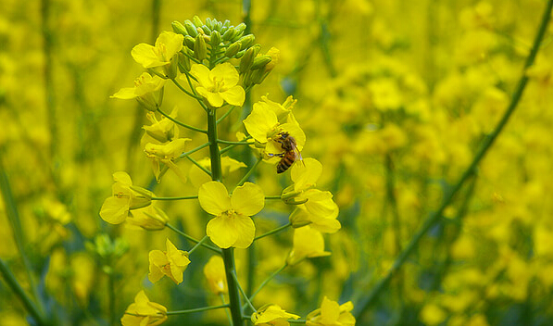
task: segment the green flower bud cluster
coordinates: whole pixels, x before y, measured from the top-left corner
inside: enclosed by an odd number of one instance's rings
[[[174,21],[172,25],[174,32],[184,36],[183,45],[182,56],[180,56],[179,66],[182,71],[186,71],[190,70],[190,60],[200,63],[207,58],[211,63],[222,63],[234,58],[241,58],[254,44],[255,38],[253,34],[244,35],[246,26],[243,22],[237,26],[232,26],[229,20],[222,22],[215,19],[207,18],[204,23],[197,15],[191,20],[185,20],[184,23]]]
[[[107,274],[112,274],[113,270],[112,265],[124,255],[129,249],[129,243],[123,239],[119,238],[112,240],[109,235],[105,234],[98,234],[95,238],[93,242],[89,242],[85,243],[85,246],[88,251],[95,256],[97,256],[103,264],[102,270]]]

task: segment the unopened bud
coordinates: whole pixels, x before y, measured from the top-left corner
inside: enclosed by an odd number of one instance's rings
[[[188,33],[184,25],[178,21],[173,21],[171,25],[175,33],[184,35],[184,36],[188,35]]]
[[[203,30],[204,34],[208,35],[211,34],[211,30],[208,26],[204,25],[203,24],[200,28]]]
[[[212,31],[211,35],[210,36],[211,40],[211,44],[212,48],[217,48],[221,42],[221,34],[217,31]]]
[[[193,18],[193,22],[196,27],[200,27],[205,24],[201,20],[198,16],[194,16]]]
[[[193,38],[197,36],[198,32],[196,29],[196,27],[190,20],[186,20],[184,24],[185,27],[188,33],[187,34],[193,37]]]
[[[261,47],[257,46],[252,46],[254,47],[249,48],[244,55],[241,60],[240,67],[239,65],[239,70],[240,74],[243,74],[249,69],[253,62]]]
[[[243,35],[244,32],[246,28],[246,25],[243,23],[241,23],[234,28],[236,32],[236,37],[238,38]]]
[[[236,30],[232,28],[230,28],[223,34],[222,39],[225,41],[230,41],[236,34]]]
[[[272,61],[272,57],[266,55],[262,55],[255,58],[251,67],[251,70],[261,69],[262,70],[266,65]]]
[[[192,37],[187,35],[184,39],[184,43],[189,49],[194,50],[195,39]]]
[[[228,28],[232,25],[229,25],[232,23],[228,20],[225,20],[222,25],[222,27],[227,29]]]
[[[191,66],[189,57],[181,52],[179,52],[179,70],[183,73],[190,71]]]
[[[242,49],[246,49],[250,47],[254,43],[255,39],[255,37],[253,34],[249,34],[247,35],[242,37],[238,40],[240,41],[242,45]]]
[[[207,19],[206,17],[206,24],[205,24],[210,30],[210,31],[214,30],[214,25],[215,21],[208,17]]]
[[[225,56],[229,58],[231,58],[235,56],[239,51],[241,47],[241,43],[239,42],[235,42],[228,47],[225,53]]]
[[[200,60],[201,61],[206,58],[207,52],[206,42],[205,41],[203,35],[199,34],[196,38],[194,46],[194,51],[196,58]]]
[[[220,32],[222,31],[223,24],[220,21],[214,20],[215,22],[214,21],[214,26],[213,30]]]

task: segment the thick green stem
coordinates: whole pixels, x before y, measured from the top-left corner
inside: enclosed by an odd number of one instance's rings
[[[416,249],[419,242],[431,227],[439,221],[445,209],[451,202],[466,180],[474,174],[478,165],[492,145],[495,140],[503,129],[517,106],[522,95],[528,80],[526,73],[527,69],[533,64],[541,42],[549,22],[552,9],[552,1],[547,1],[546,7],[533,46],[525,63],[522,74],[510,103],[503,116],[491,134],[485,139],[470,165],[462,175],[458,181],[445,196],[439,209],[435,212],[426,220],[421,228],[413,238],[405,249],[396,260],[385,277],[381,280],[377,284],[366,298],[362,299],[361,303],[355,309],[355,314],[358,318],[367,309],[368,309],[396,273],[405,262],[412,252]]]
[[[234,325],[243,325],[242,318],[240,296],[238,286],[233,276],[236,274],[234,255],[232,247],[227,249],[222,249],[226,276],[229,294],[229,302],[232,319]],[[210,152],[211,166],[212,180],[222,182],[222,176],[221,159],[217,139],[217,119],[215,109],[208,110],[208,139],[210,143]]]

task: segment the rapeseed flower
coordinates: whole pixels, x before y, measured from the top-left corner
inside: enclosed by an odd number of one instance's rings
[[[186,182],[186,176],[181,171],[174,161],[184,152],[186,142],[192,140],[187,138],[179,138],[163,144],[146,143],[144,150],[147,157],[151,159],[152,170],[156,178],[159,180],[160,172],[160,163],[162,163],[169,167],[183,182]]]
[[[208,262],[204,267],[203,271],[207,281],[208,281],[208,286],[211,291],[216,294],[225,293],[228,291],[225,272],[224,262],[221,256],[214,255],[210,258]]]
[[[250,216],[254,215],[263,209],[265,198],[263,190],[257,185],[248,182],[243,185],[236,188],[230,197],[227,190],[221,182],[212,181],[202,185],[199,190],[198,195],[198,199],[202,208],[208,213],[217,216],[209,221],[206,229],[206,233],[215,244],[222,248],[228,248],[232,246],[239,248],[247,248],[253,241],[255,234],[255,226]]]
[[[174,282],[178,285],[183,281],[183,273],[190,262],[188,256],[188,252],[179,250],[175,246],[168,238],[166,241],[166,251],[154,250],[150,251],[149,256],[149,260],[150,264],[149,269],[150,272],[148,276],[149,280],[154,283],[161,279],[164,275],[169,277]]]
[[[322,234],[309,226],[294,229],[293,244],[293,248],[288,257],[287,258],[287,264],[293,265],[307,258],[312,258],[325,256],[329,256],[331,253],[324,250],[325,246]]]
[[[129,175],[124,172],[115,172],[113,176],[115,183],[112,188],[113,195],[105,200],[100,211],[101,218],[106,221],[113,224],[119,224],[125,222],[130,210],[142,208],[150,205],[153,193],[143,188],[132,185],[132,181]]]
[[[124,315],[121,319],[122,326],[154,326],[159,325],[167,319],[167,309],[161,305],[150,301],[142,289],[135,297],[135,302],[128,307]]]
[[[163,89],[165,82],[165,80],[156,75],[152,76],[148,73],[144,72],[134,81],[135,87],[123,88],[110,97],[127,100],[130,99],[135,99],[143,106],[147,109],[153,111],[157,110],[161,105],[163,97]]]
[[[169,219],[163,210],[151,204],[150,206],[138,209],[133,211],[129,213],[126,219],[127,226],[132,226],[139,227],[145,230],[159,230],[164,229]]]
[[[162,66],[166,77],[175,78],[177,73],[178,52],[182,49],[183,45],[184,36],[172,32],[164,31],[159,36],[156,41],[154,46],[144,43],[140,43],[133,48],[131,53],[135,61],[140,64],[145,68],[150,69],[155,69]]]
[[[256,312],[252,314],[251,319],[252,323],[257,326],[291,326],[287,319],[299,319],[300,316],[293,314],[288,313],[279,306],[274,304],[270,304],[262,307]]]
[[[355,317],[349,312],[354,309],[351,301],[350,301],[341,305],[334,301],[329,300],[325,295],[320,308],[313,311],[306,317],[306,325],[311,326],[321,325],[334,326],[351,326],[355,325]]]
[[[236,69],[229,63],[224,63],[216,66],[211,70],[205,66],[200,64],[196,64],[191,66],[190,74],[195,77],[199,85],[195,88],[198,93],[206,99],[211,107],[217,108],[223,106],[224,102],[234,106],[242,106],[245,99],[245,92],[243,88],[237,84],[239,81],[239,75]]]

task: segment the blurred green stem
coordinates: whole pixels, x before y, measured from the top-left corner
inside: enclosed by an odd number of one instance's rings
[[[255,240],[257,240],[263,238],[267,236],[272,235],[286,229],[291,226],[292,226],[292,223],[290,222],[285,225],[279,227],[275,229],[265,233],[259,236],[255,237],[254,241]]]
[[[496,139],[507,123],[517,106],[520,100],[528,80],[526,72],[528,68],[532,65],[539,49],[540,44],[549,22],[552,9],[552,1],[547,1],[546,7],[531,50],[524,65],[523,71],[509,105],[501,119],[491,134],[485,138],[471,163],[457,182],[446,194],[439,209],[435,212],[424,222],[422,227],[414,236],[408,245],[396,260],[385,277],[378,282],[376,286],[372,289],[368,296],[362,299],[355,309],[355,315],[358,319],[362,313],[371,306],[393,277],[405,262],[412,252],[416,249],[419,242],[431,227],[435,225],[441,218],[444,210],[452,201],[454,197],[461,188],[467,179],[474,174],[479,164]]]
[[[46,325],[45,320],[42,316],[39,310],[35,304],[28,296],[25,292],[12,273],[9,268],[4,261],[0,258],[0,271],[3,277],[14,293],[18,296],[29,313],[35,320],[38,325]]]
[[[253,294],[250,296],[249,300],[252,302],[255,297],[267,284],[268,283],[277,275],[289,265],[286,262],[285,264],[263,281]]]
[[[166,315],[176,315],[192,313],[218,309],[224,308],[228,308],[230,306],[227,304],[222,304],[224,305],[215,306],[211,306],[185,310],[171,311],[166,312]]]
[[[179,230],[170,224],[168,223],[166,223],[166,227],[167,227],[180,235],[193,242],[198,244],[200,241]],[[207,248],[211,250],[220,254],[221,254],[221,250],[212,246],[202,243],[202,246]]]

